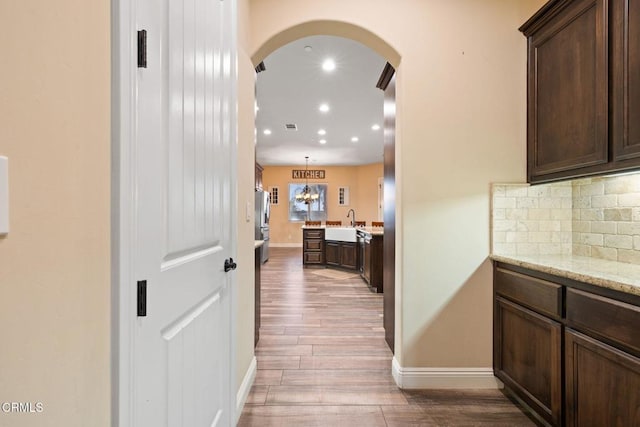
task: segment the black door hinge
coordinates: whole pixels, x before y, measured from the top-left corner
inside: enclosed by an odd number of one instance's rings
[[[147,68],[147,30],[139,30],[137,33],[137,64],[138,68]]]
[[[137,317],[145,317],[147,312],[147,280],[137,281]]]

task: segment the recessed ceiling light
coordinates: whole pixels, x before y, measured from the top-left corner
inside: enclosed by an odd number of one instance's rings
[[[318,135],[325,135],[326,133],[327,132],[323,129],[318,130]]]
[[[319,111],[324,112],[322,113],[328,112],[330,108],[329,108],[328,104],[324,103],[319,105]]]
[[[269,129],[266,129],[263,131],[264,135],[269,135],[273,132]]]
[[[311,52],[313,50],[312,46],[306,45],[305,47],[304,45],[304,50],[307,52]]]
[[[351,142],[358,142],[359,140],[359,138],[354,136],[354,137],[351,138]]]
[[[319,140],[319,143],[322,144],[326,144],[327,140],[326,142],[326,139],[323,139]]]
[[[327,72],[331,72],[335,70],[336,66],[336,64],[334,60],[330,58],[327,58],[322,64],[322,66],[323,70]]]
[[[381,127],[377,124],[373,124],[375,125],[372,125],[371,129],[375,131],[379,130],[380,128]]]

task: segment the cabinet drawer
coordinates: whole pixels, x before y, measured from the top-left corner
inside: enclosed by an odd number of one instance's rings
[[[304,251],[322,251],[323,245],[323,240],[315,239],[311,240],[305,240],[304,243]]]
[[[500,268],[495,269],[494,286],[496,293],[541,313],[556,318],[562,317],[562,286],[557,284]]]
[[[323,252],[304,252],[303,257],[304,264],[323,264],[322,253]]]
[[[320,229],[306,229],[303,231],[303,235],[304,239],[324,239],[324,230]]]
[[[575,289],[568,288],[566,298],[567,322],[576,329],[585,332],[591,332],[608,341],[622,345],[636,355],[640,357],[640,311],[640,307]]]

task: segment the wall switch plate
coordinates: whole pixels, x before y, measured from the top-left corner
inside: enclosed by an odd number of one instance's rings
[[[0,235],[8,234],[9,230],[9,188],[8,181],[9,177],[8,170],[8,158],[4,156],[0,156]]]
[[[251,215],[252,211],[253,211],[251,202],[246,202],[246,222],[250,222],[251,220]]]

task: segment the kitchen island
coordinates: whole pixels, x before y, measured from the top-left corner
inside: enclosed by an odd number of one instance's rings
[[[303,266],[308,267],[330,267],[358,271],[365,282],[375,291],[379,293],[383,292],[382,268],[383,232],[382,227],[340,227],[310,226],[304,225],[302,229],[303,235]]]

